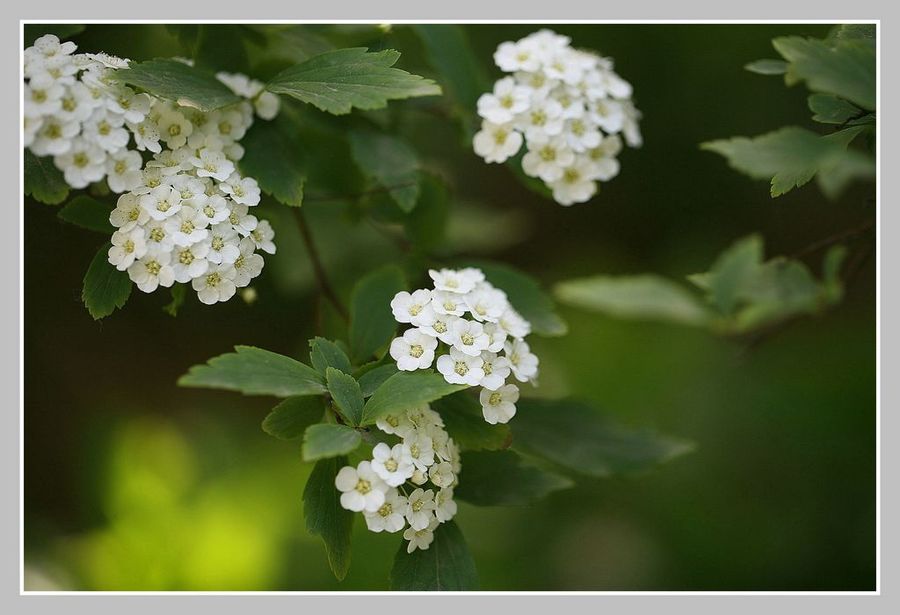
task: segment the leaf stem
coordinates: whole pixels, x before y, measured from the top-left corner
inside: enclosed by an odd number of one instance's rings
[[[326,272],[322,263],[311,232],[302,209],[298,207],[292,208],[298,228],[302,237],[313,268],[314,274],[321,292],[328,300],[344,321],[349,321],[348,312],[343,304],[335,292],[329,280]]]
[[[797,258],[808,255],[830,246],[856,237],[865,233],[874,227],[876,219],[872,218],[852,228],[840,232],[812,243],[794,254],[794,257]]]

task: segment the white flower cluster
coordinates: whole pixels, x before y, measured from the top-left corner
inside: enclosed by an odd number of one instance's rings
[[[473,139],[474,151],[489,163],[501,163],[518,153],[524,141],[527,151],[522,160],[522,168],[527,175],[539,178],[552,190],[554,199],[565,206],[587,201],[597,192],[597,181],[609,181],[619,173],[619,163],[616,157],[622,147],[621,133],[630,147],[638,147],[643,143],[638,125],[640,114],[631,100],[632,86],[614,72],[612,60],[593,53],[572,48],[568,37],[546,30],[540,30],[518,41],[501,43],[493,56],[497,67],[513,75],[496,81],[493,93],[482,95],[478,101],[478,113],[483,119],[481,129]]]
[[[427,550],[433,540],[433,532],[440,524],[453,518],[457,511],[453,490],[457,483],[461,467],[458,447],[445,430],[441,417],[426,404],[397,415],[387,415],[376,422],[377,427],[386,433],[401,438],[401,442],[392,446],[382,442],[374,447],[371,461],[362,461],[356,467],[346,466],[339,471],[335,479],[335,487],[342,492],[340,502],[345,509],[363,513],[368,529],[374,532],[386,531],[392,533],[405,529],[403,536],[408,541],[407,552],[411,553],[416,549]]]
[[[46,34],[24,51],[25,97],[24,104],[25,144],[37,157],[50,155],[70,186],[82,189],[105,178],[111,191],[121,194],[109,220],[115,228],[107,259],[145,292],[189,281],[204,304],[226,301],[259,274],[265,262],[256,249],[275,254],[274,234],[268,222],[247,213],[260,202],[260,191],[255,179],[241,176],[234,165],[245,153],[238,142],[253,122],[254,112],[264,119],[273,119],[279,111],[279,99],[245,76],[220,73],[216,77],[246,101],[207,113],[139,93],[110,79],[114,70],[127,67],[130,61],[103,54],[74,54],[75,45]]]
[[[444,269],[428,271],[434,283],[434,288],[398,293],[390,303],[396,322],[413,325],[391,343],[390,354],[400,370],[409,371],[429,368],[435,360],[440,340],[450,351],[437,357],[436,367],[448,383],[481,386],[480,400],[485,420],[490,424],[506,423],[515,415],[519,392],[516,384],[505,384],[510,375],[520,382],[534,382],[538,372],[538,358],[533,354],[524,338],[531,332],[531,325],[511,306],[505,293],[491,285],[480,269],[467,268],[459,270]]]

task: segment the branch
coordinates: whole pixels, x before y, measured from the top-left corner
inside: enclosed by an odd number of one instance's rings
[[[292,207],[296,222],[302,237],[313,268],[314,274],[321,292],[329,301],[344,321],[349,321],[348,312],[338,297],[330,283],[326,272],[321,261],[320,257],[304,215],[302,209],[298,207]]]
[[[852,228],[814,242],[794,254],[792,258],[799,258],[813,253],[817,251],[835,244],[840,243],[864,234],[875,226],[875,219],[872,218]]]

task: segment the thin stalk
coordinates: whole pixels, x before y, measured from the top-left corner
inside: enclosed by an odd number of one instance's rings
[[[321,260],[311,232],[302,209],[294,206],[293,210],[297,224],[313,268],[314,274],[321,293],[332,305],[343,320],[348,321],[349,318],[347,310],[335,292],[330,282]]]

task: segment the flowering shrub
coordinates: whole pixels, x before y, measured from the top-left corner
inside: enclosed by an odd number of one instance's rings
[[[445,344],[448,352],[437,357],[436,367],[448,383],[482,387],[480,398],[484,419],[490,424],[507,423],[515,414],[519,391],[515,384],[505,384],[510,375],[520,382],[533,382],[537,379],[539,361],[524,340],[531,330],[531,325],[510,304],[506,293],[491,284],[480,269],[467,268],[459,270],[444,269],[428,271],[435,288],[397,293],[391,302],[392,313],[398,323],[414,325],[391,343],[390,354],[400,370],[411,371],[430,368],[435,359],[438,342]]]
[[[499,79],[494,85],[493,91],[478,98],[477,111],[483,122],[473,141],[474,151],[489,163],[501,163],[516,155],[524,143],[527,151],[521,160],[522,169],[529,176],[538,178],[545,183],[558,203],[566,206],[587,201],[597,192],[599,182],[609,181],[619,173],[619,163],[616,157],[622,149],[622,135],[629,146],[638,147],[643,141],[637,124],[640,116],[631,99],[632,86],[614,72],[612,60],[593,53],[572,48],[569,37],[559,35],[549,30],[540,30],[516,42],[503,42],[494,54],[495,65],[512,76]]]

